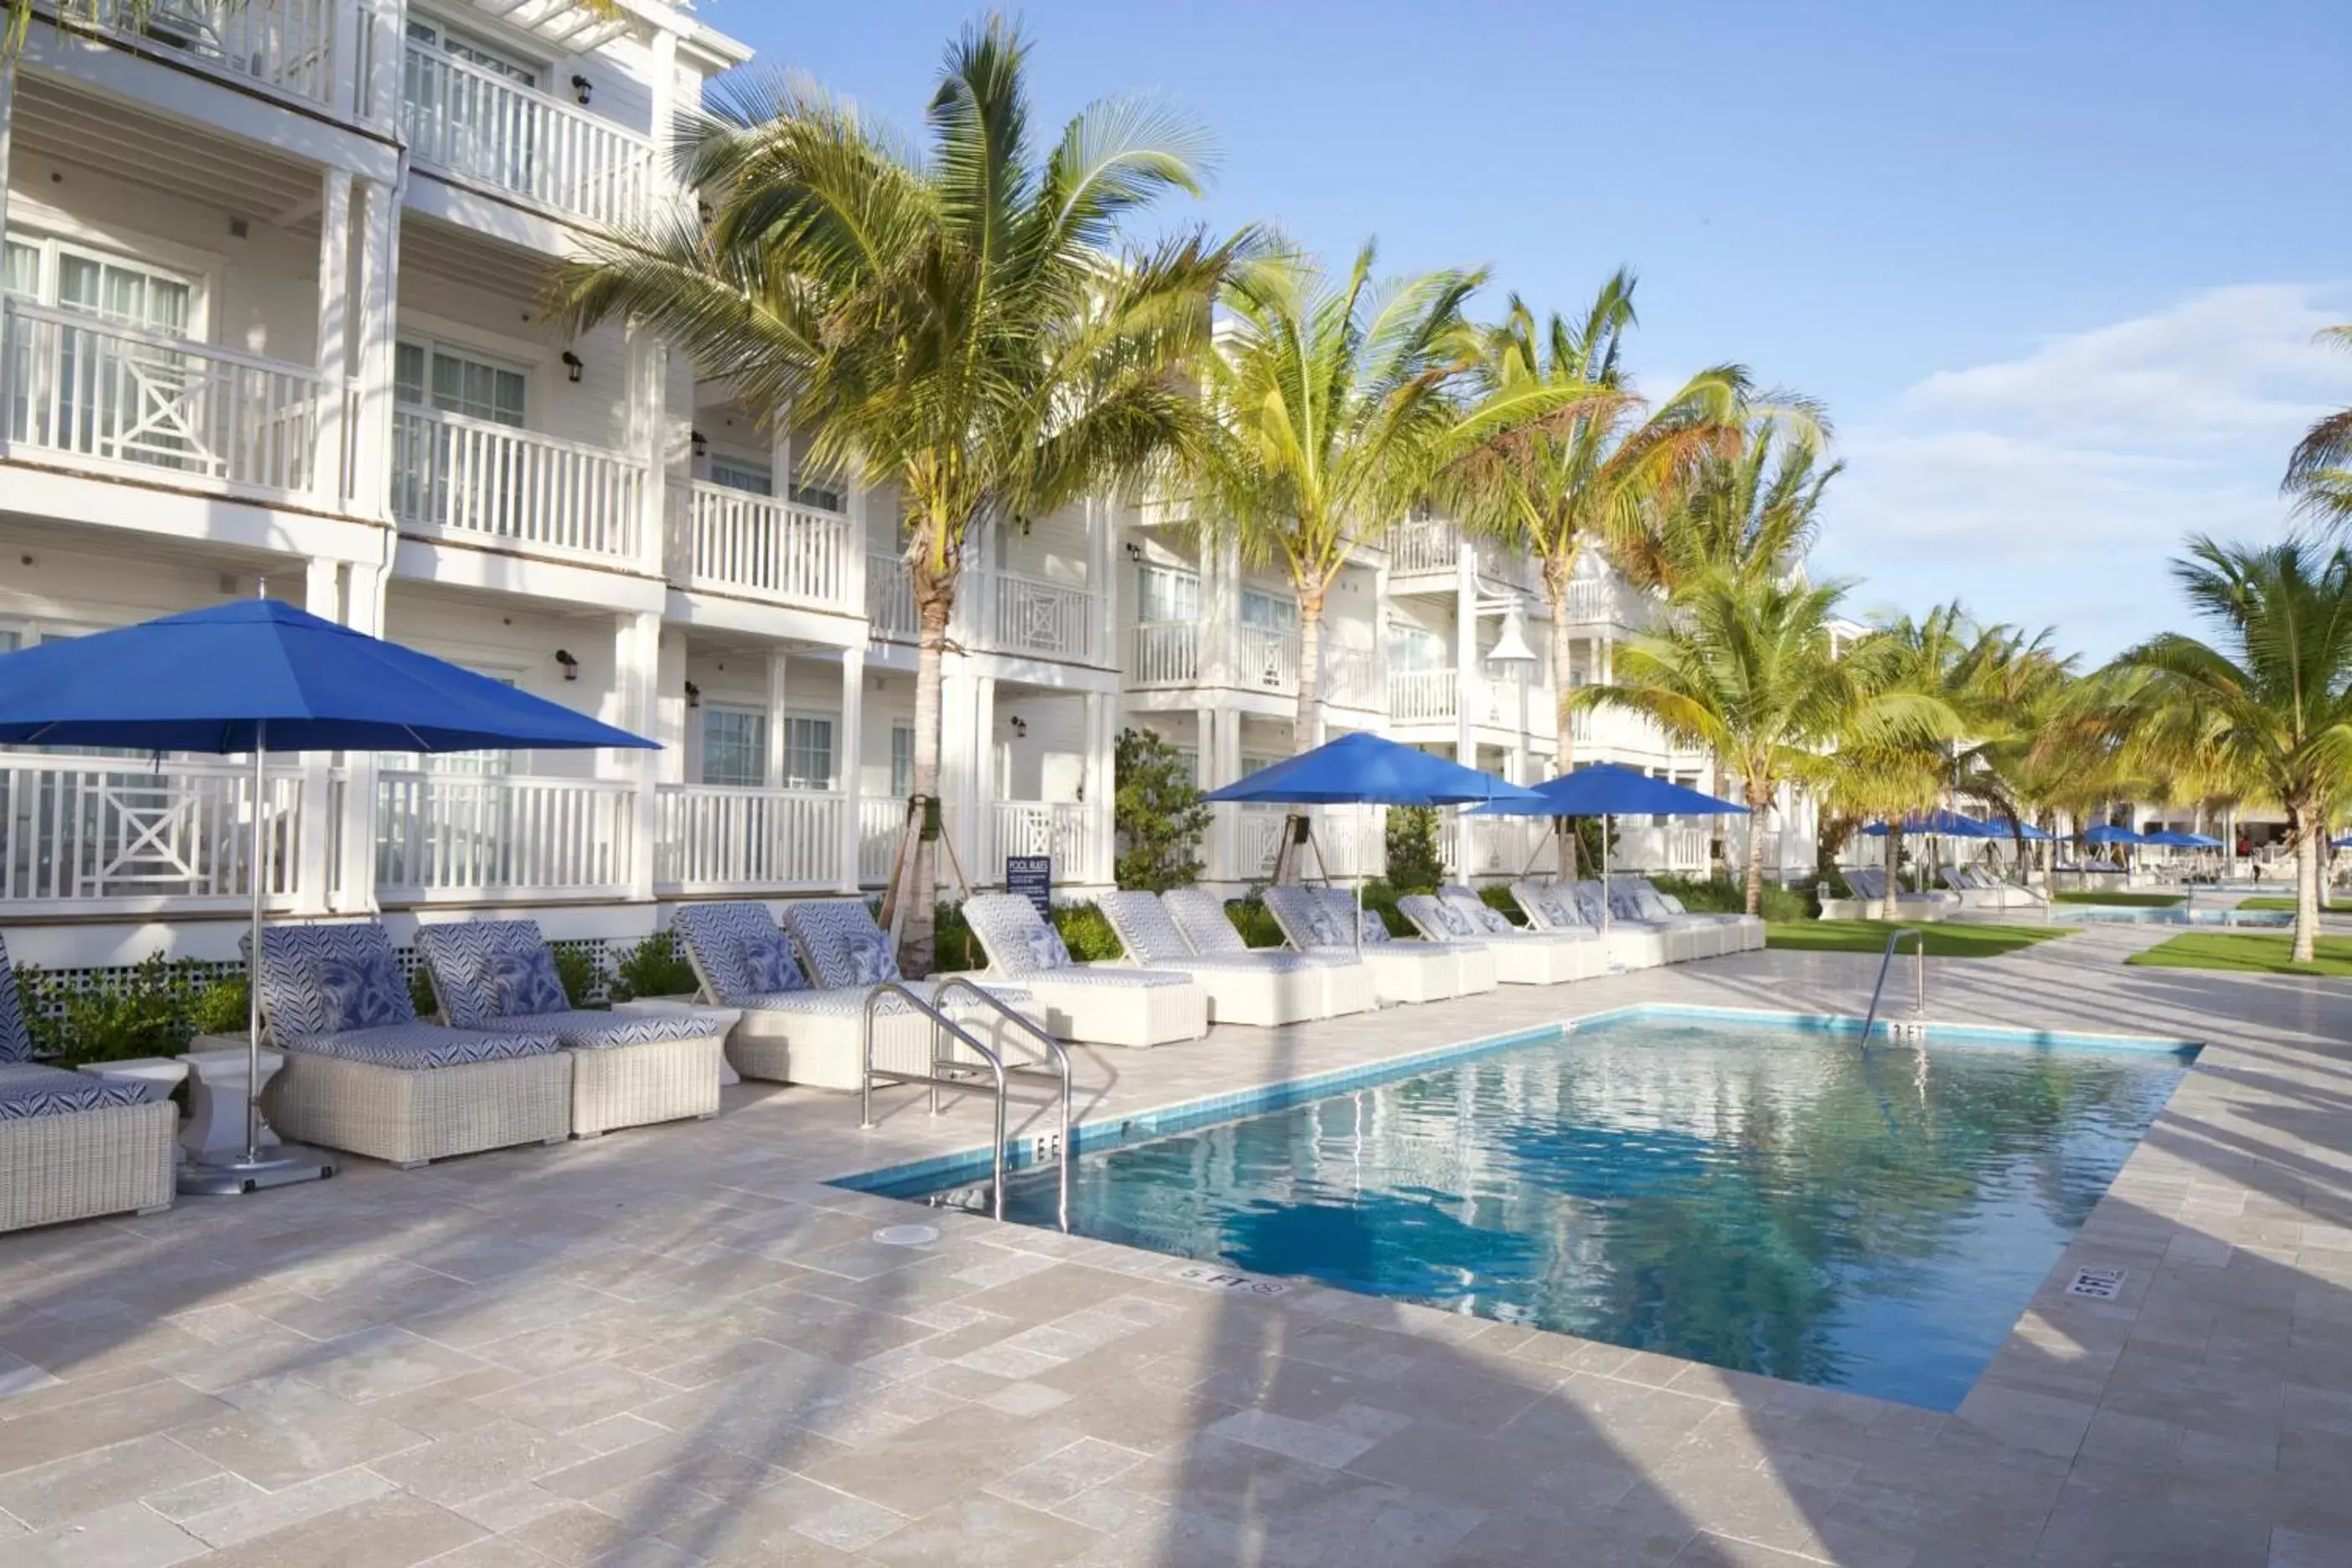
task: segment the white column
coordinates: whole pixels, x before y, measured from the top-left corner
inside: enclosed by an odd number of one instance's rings
[[[1215,788],[1238,781],[1241,776],[1240,710],[1228,704],[1212,711],[1215,738]],[[1240,825],[1243,814],[1228,809],[1223,832],[1225,846],[1224,870],[1232,880],[1249,880],[1262,874],[1260,867],[1244,863],[1252,847]]]
[[[377,844],[377,754],[372,752],[344,752],[344,793],[339,825],[341,849],[340,889],[331,900],[335,910],[346,913],[373,913],[377,909],[375,879]],[[342,624],[355,630],[381,637],[385,632],[385,572],[376,564],[354,563],[347,566]]]
[[[842,816],[836,889],[843,893],[855,894],[859,890],[858,860],[862,782],[863,702],[865,650],[853,647],[841,651],[840,714],[836,750]]]
[[[768,788],[783,788],[785,782],[789,656],[781,650],[769,656],[767,676],[767,753],[762,778]]]
[[[1389,668],[1388,664],[1391,603],[1390,557],[1383,552],[1374,567],[1374,601],[1372,610],[1373,659],[1376,706],[1384,715],[1391,712],[1388,695]],[[1389,733],[1394,726],[1392,721],[1381,728],[1381,733]]]
[[[332,753],[321,750],[302,752],[298,811],[301,830],[297,849],[296,909],[304,915],[323,914],[329,910],[333,825],[331,819],[331,801]],[[341,563],[329,559],[312,558],[306,564],[304,607],[312,614],[339,624],[342,622]]]
[[[16,74],[12,63],[9,69],[0,70],[0,236],[5,236],[8,226],[8,186],[13,131],[14,89]]]
[[[1456,761],[1467,766],[1476,766],[1475,733],[1475,707],[1481,701],[1477,668],[1477,628],[1476,605],[1478,583],[1475,548],[1465,541],[1458,547],[1457,561],[1455,662],[1457,689],[1455,752]]]
[[[1121,628],[1115,568],[1123,510],[1112,501],[1089,500],[1087,504],[1088,550],[1087,587],[1094,596],[1094,611],[1088,629],[1090,662],[1115,668],[1121,665],[1119,632]]]
[[[672,442],[667,402],[667,346],[647,328],[634,320],[625,327],[628,447],[646,463],[646,474],[640,524],[638,568],[649,575],[665,575]]]
[[[685,690],[688,647],[684,628],[665,623],[661,628],[650,712],[650,727],[642,732],[661,743],[663,750],[654,754],[657,778],[663,784],[682,784],[687,779],[688,721]]]
[[[313,459],[312,488],[316,500],[331,510],[339,510],[351,477],[345,471],[346,388],[350,376],[349,345],[350,263],[352,176],[344,170],[331,167],[323,172],[320,227],[316,344],[316,364],[323,384]]]
[[[1236,546],[1213,539],[1207,542],[1201,557],[1202,625],[1200,628],[1199,677],[1202,686],[1216,689],[1235,687],[1236,641],[1238,637],[1240,566]]]
[[[977,887],[1002,882],[1002,852],[994,841],[995,814],[993,807],[1000,795],[997,778],[996,678],[978,675],[971,679],[972,764],[966,779],[967,790],[965,804],[966,842],[958,847],[966,855],[965,873]]]
[[[1087,753],[1084,773],[1085,803],[1089,826],[1090,863],[1082,869],[1086,881],[1107,886],[1112,879],[1115,788],[1109,695],[1097,689],[1085,693],[1085,731]]]
[[[677,35],[667,28],[655,28],[649,45],[650,64],[648,87],[650,132],[656,149],[653,184],[656,191],[667,195],[674,188],[667,153],[676,129],[677,100]]]
[[[396,276],[400,192],[394,186],[362,181],[357,190],[364,209],[356,309],[350,312],[355,340],[350,346],[349,359],[353,363],[358,426],[347,442],[353,458],[351,487],[352,510],[364,517],[388,517],[391,496],[391,427],[397,322]]]
[[[660,667],[662,616],[648,610],[615,616],[615,680],[621,728],[655,740],[656,687]],[[632,899],[649,901],[654,898],[660,820],[658,796],[663,767],[660,751],[642,750],[627,753],[625,764],[635,780],[634,824],[627,876]]]
[[[877,540],[875,533],[876,521],[869,517],[868,491],[845,480],[844,500],[849,523],[849,533],[846,591],[849,612],[863,616],[867,611],[866,582],[867,551],[894,552],[896,544],[895,534]]]

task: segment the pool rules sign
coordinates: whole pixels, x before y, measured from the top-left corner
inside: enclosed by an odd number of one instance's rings
[[[1007,856],[1004,864],[1006,891],[1028,898],[1043,920],[1051,920],[1052,859],[1048,855]]]

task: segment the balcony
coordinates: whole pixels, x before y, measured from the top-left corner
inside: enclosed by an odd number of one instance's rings
[[[1456,577],[1462,537],[1458,527],[1448,521],[1422,520],[1394,525],[1385,538],[1392,578],[1441,576],[1451,582]],[[1477,569],[1482,577],[1524,590],[1534,590],[1539,581],[1532,562],[1488,542],[1481,542],[1475,546]]]
[[[1385,871],[1385,807],[1348,805],[1299,808],[1276,805],[1244,804],[1213,805],[1213,811],[1227,818],[1235,865],[1226,868],[1223,880],[1266,880],[1273,873],[1285,822],[1293,810],[1307,809],[1312,822],[1313,845],[1303,862],[1307,874],[1342,879],[1380,876]]]
[[[1126,684],[1132,689],[1169,687],[1190,688],[1199,683],[1199,625],[1187,621],[1139,622],[1129,628]]]
[[[848,614],[858,612],[852,574],[856,541],[846,517],[719,485],[697,482],[675,493],[670,529],[670,574],[678,587]]]
[[[1581,626],[1613,626],[1643,632],[1655,626],[1661,606],[1657,599],[1612,578],[1598,577],[1575,580],[1570,584],[1565,604],[1570,622]]]
[[[125,0],[100,0],[92,18],[100,26],[216,73],[306,103],[342,111],[350,107],[337,102],[340,65],[355,47],[349,29],[359,18],[339,0],[172,0],[148,7],[143,17]]]
[[[1014,856],[1048,856],[1052,859],[1055,880],[1064,883],[1089,879],[1095,874],[1097,845],[1096,813],[1085,803],[998,801],[989,804],[992,839],[987,857],[980,862],[1001,875],[1005,859]]]
[[[0,755],[0,912],[15,916],[247,909],[252,898],[255,870],[249,855],[255,786],[249,764],[176,758],[161,762],[10,752]],[[274,768],[268,779],[269,817],[261,871],[265,903],[273,909],[291,906],[304,836],[322,830],[304,814],[298,772]]]
[[[1336,647],[1328,642],[1324,644],[1322,695],[1328,705],[1370,711],[1387,710],[1387,684],[1381,659],[1371,650]]]
[[[1461,684],[1457,669],[1392,672],[1388,679],[1389,712],[1398,723],[1453,722],[1461,711]],[[1523,722],[1517,686],[1512,680],[1475,677],[1471,683],[1471,721],[1475,724],[1517,731]],[[1531,732],[1550,733],[1554,724],[1555,696],[1549,685],[1531,685],[1528,689],[1524,721]]]
[[[632,223],[646,216],[658,185],[654,144],[647,139],[564,100],[446,52],[413,44],[405,47],[401,126],[413,162],[432,171],[520,198],[564,217],[606,227]]]
[[[403,529],[532,554],[607,566],[638,564],[646,471],[645,463],[608,450],[434,409],[396,408],[393,426],[393,511]]]
[[[998,652],[1076,662],[1090,661],[1095,645],[1096,595],[1082,587],[1007,572],[993,574],[993,616],[984,645]]]
[[[1556,871],[1558,861],[1558,841],[1549,819],[1538,817],[1488,817],[1457,815],[1448,826],[1444,848],[1447,864],[1458,878],[1514,879]]]
[[[696,785],[663,785],[656,791],[655,880],[657,893],[691,895],[763,888],[833,887],[839,881],[845,797],[839,793]]]
[[[636,790],[629,782],[386,771],[378,774],[376,807],[376,894],[384,903],[407,904],[522,897],[625,898],[631,890]]]
[[[68,466],[189,489],[269,500],[294,497],[331,500],[338,489],[340,464],[322,460],[320,439],[328,389],[323,379],[309,369],[10,299],[0,306],[0,402],[8,451],[14,456],[41,454]]]

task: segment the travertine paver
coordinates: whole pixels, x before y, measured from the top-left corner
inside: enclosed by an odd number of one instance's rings
[[[933,1247],[878,1247],[871,1233],[907,1207],[825,1187],[824,1178],[970,1145],[985,1134],[977,1100],[932,1120],[905,1093],[870,1133],[845,1098],[745,1085],[718,1120],[394,1172],[360,1163],[331,1184],[0,1238],[0,1560],[9,1564],[1275,1564],[1694,1563],[2352,1565],[2352,984],[2125,969],[2118,960],[2162,932],[2117,927],[1996,961],[1937,963],[1930,1011],[1937,1017],[2186,1036],[2213,1042],[1960,1409],[1947,1415],[1303,1285],[1275,1300],[1208,1293],[1173,1279],[1171,1259],[948,1213]],[[1156,1052],[1081,1051],[1081,1113],[1108,1116],[1646,1000],[1853,1011],[1875,966],[1862,956],[1767,953],[1278,1031],[1232,1030]],[[2078,1267],[2126,1270],[2112,1303],[2063,1292]]]

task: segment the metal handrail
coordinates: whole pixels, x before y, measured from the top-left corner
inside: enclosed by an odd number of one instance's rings
[[[1070,1173],[1073,1152],[1072,1135],[1073,1076],[1071,1062],[1066,1045],[1044,1026],[965,975],[950,975],[937,982],[933,1000],[943,1007],[945,995],[952,989],[966,992],[1033,1036],[1044,1045],[1059,1079],[1060,1130],[1057,1143],[1058,1227],[1066,1231],[1069,1228]],[[1007,1073],[1033,1076],[1036,1074],[1017,1065],[1006,1068]]]
[[[1923,928],[1900,928],[1889,933],[1861,1037],[1860,1046],[1867,1050],[1872,1028],[1877,1016],[1884,988],[1897,944],[1906,935],[1916,939],[1916,994],[1914,1017],[1925,1016],[1927,1003],[1925,957],[1925,932]]]

